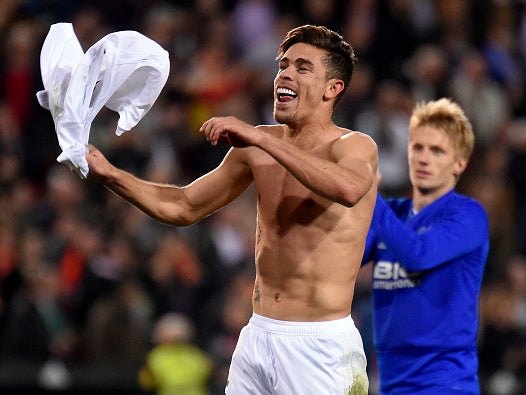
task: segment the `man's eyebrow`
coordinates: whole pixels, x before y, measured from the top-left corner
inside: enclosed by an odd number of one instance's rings
[[[303,58],[298,58],[292,63],[299,64],[306,64],[313,65],[315,64],[311,61],[307,59]],[[279,60],[280,63],[289,63],[290,61],[290,59],[286,57],[284,57]]]
[[[297,58],[299,59],[296,59],[295,63],[298,64],[305,64],[314,65],[314,64],[311,60],[302,58]]]

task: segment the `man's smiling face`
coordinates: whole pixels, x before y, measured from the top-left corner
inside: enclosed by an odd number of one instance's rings
[[[274,118],[278,123],[287,124],[295,124],[302,121],[307,117],[313,116],[324,98],[325,89],[327,89],[326,68],[322,58],[326,55],[326,51],[304,43],[296,43],[288,49],[279,61],[279,70],[274,81]]]

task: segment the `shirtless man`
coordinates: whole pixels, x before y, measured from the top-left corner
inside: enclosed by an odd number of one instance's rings
[[[256,274],[253,298],[253,316],[241,333],[232,360],[226,391],[228,395],[265,394],[367,394],[366,362],[361,338],[350,315],[355,281],[359,269],[376,199],[377,146],[368,135],[337,127],[332,120],[334,106],[350,83],[355,59],[352,47],[338,34],[324,27],[305,25],[291,30],[281,43],[278,54],[279,67],[274,83],[274,116],[279,125],[253,127],[234,117],[215,117],[205,122],[200,130],[213,146],[224,140],[232,146],[220,165],[212,171],[184,187],[147,182],[112,166],[95,147],[90,146],[87,158],[90,170],[89,178],[101,183],[158,221],[176,226],[190,225],[212,214],[238,197],[254,182],[257,195]]]

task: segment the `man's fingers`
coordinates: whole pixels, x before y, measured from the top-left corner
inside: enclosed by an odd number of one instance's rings
[[[214,117],[204,122],[200,128],[200,132],[204,134],[206,138],[211,144],[211,145],[216,146],[221,140],[225,140],[229,141],[229,129],[226,125],[225,118],[218,118]]]
[[[208,121],[207,120],[207,125],[205,127],[205,134],[207,138],[207,139],[213,146],[217,145],[219,139],[224,130],[222,126],[216,122],[212,119]]]
[[[88,143],[87,148],[87,152],[90,154],[96,151],[96,147],[93,145]]]

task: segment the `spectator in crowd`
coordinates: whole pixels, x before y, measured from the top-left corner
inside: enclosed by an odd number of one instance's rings
[[[157,395],[209,395],[208,384],[210,373],[212,369],[212,362],[209,356],[193,343],[194,327],[191,321],[185,315],[176,313],[168,313],[158,319],[153,330],[152,339],[154,346],[148,353],[145,362],[139,372],[139,382],[144,390],[155,390]]]
[[[526,259],[521,253],[511,257],[506,263],[504,275],[495,280],[485,288],[481,296],[481,318],[480,345],[479,349],[481,362],[480,369],[486,379],[482,382],[484,387],[490,394],[520,394],[525,385],[526,363]]]

